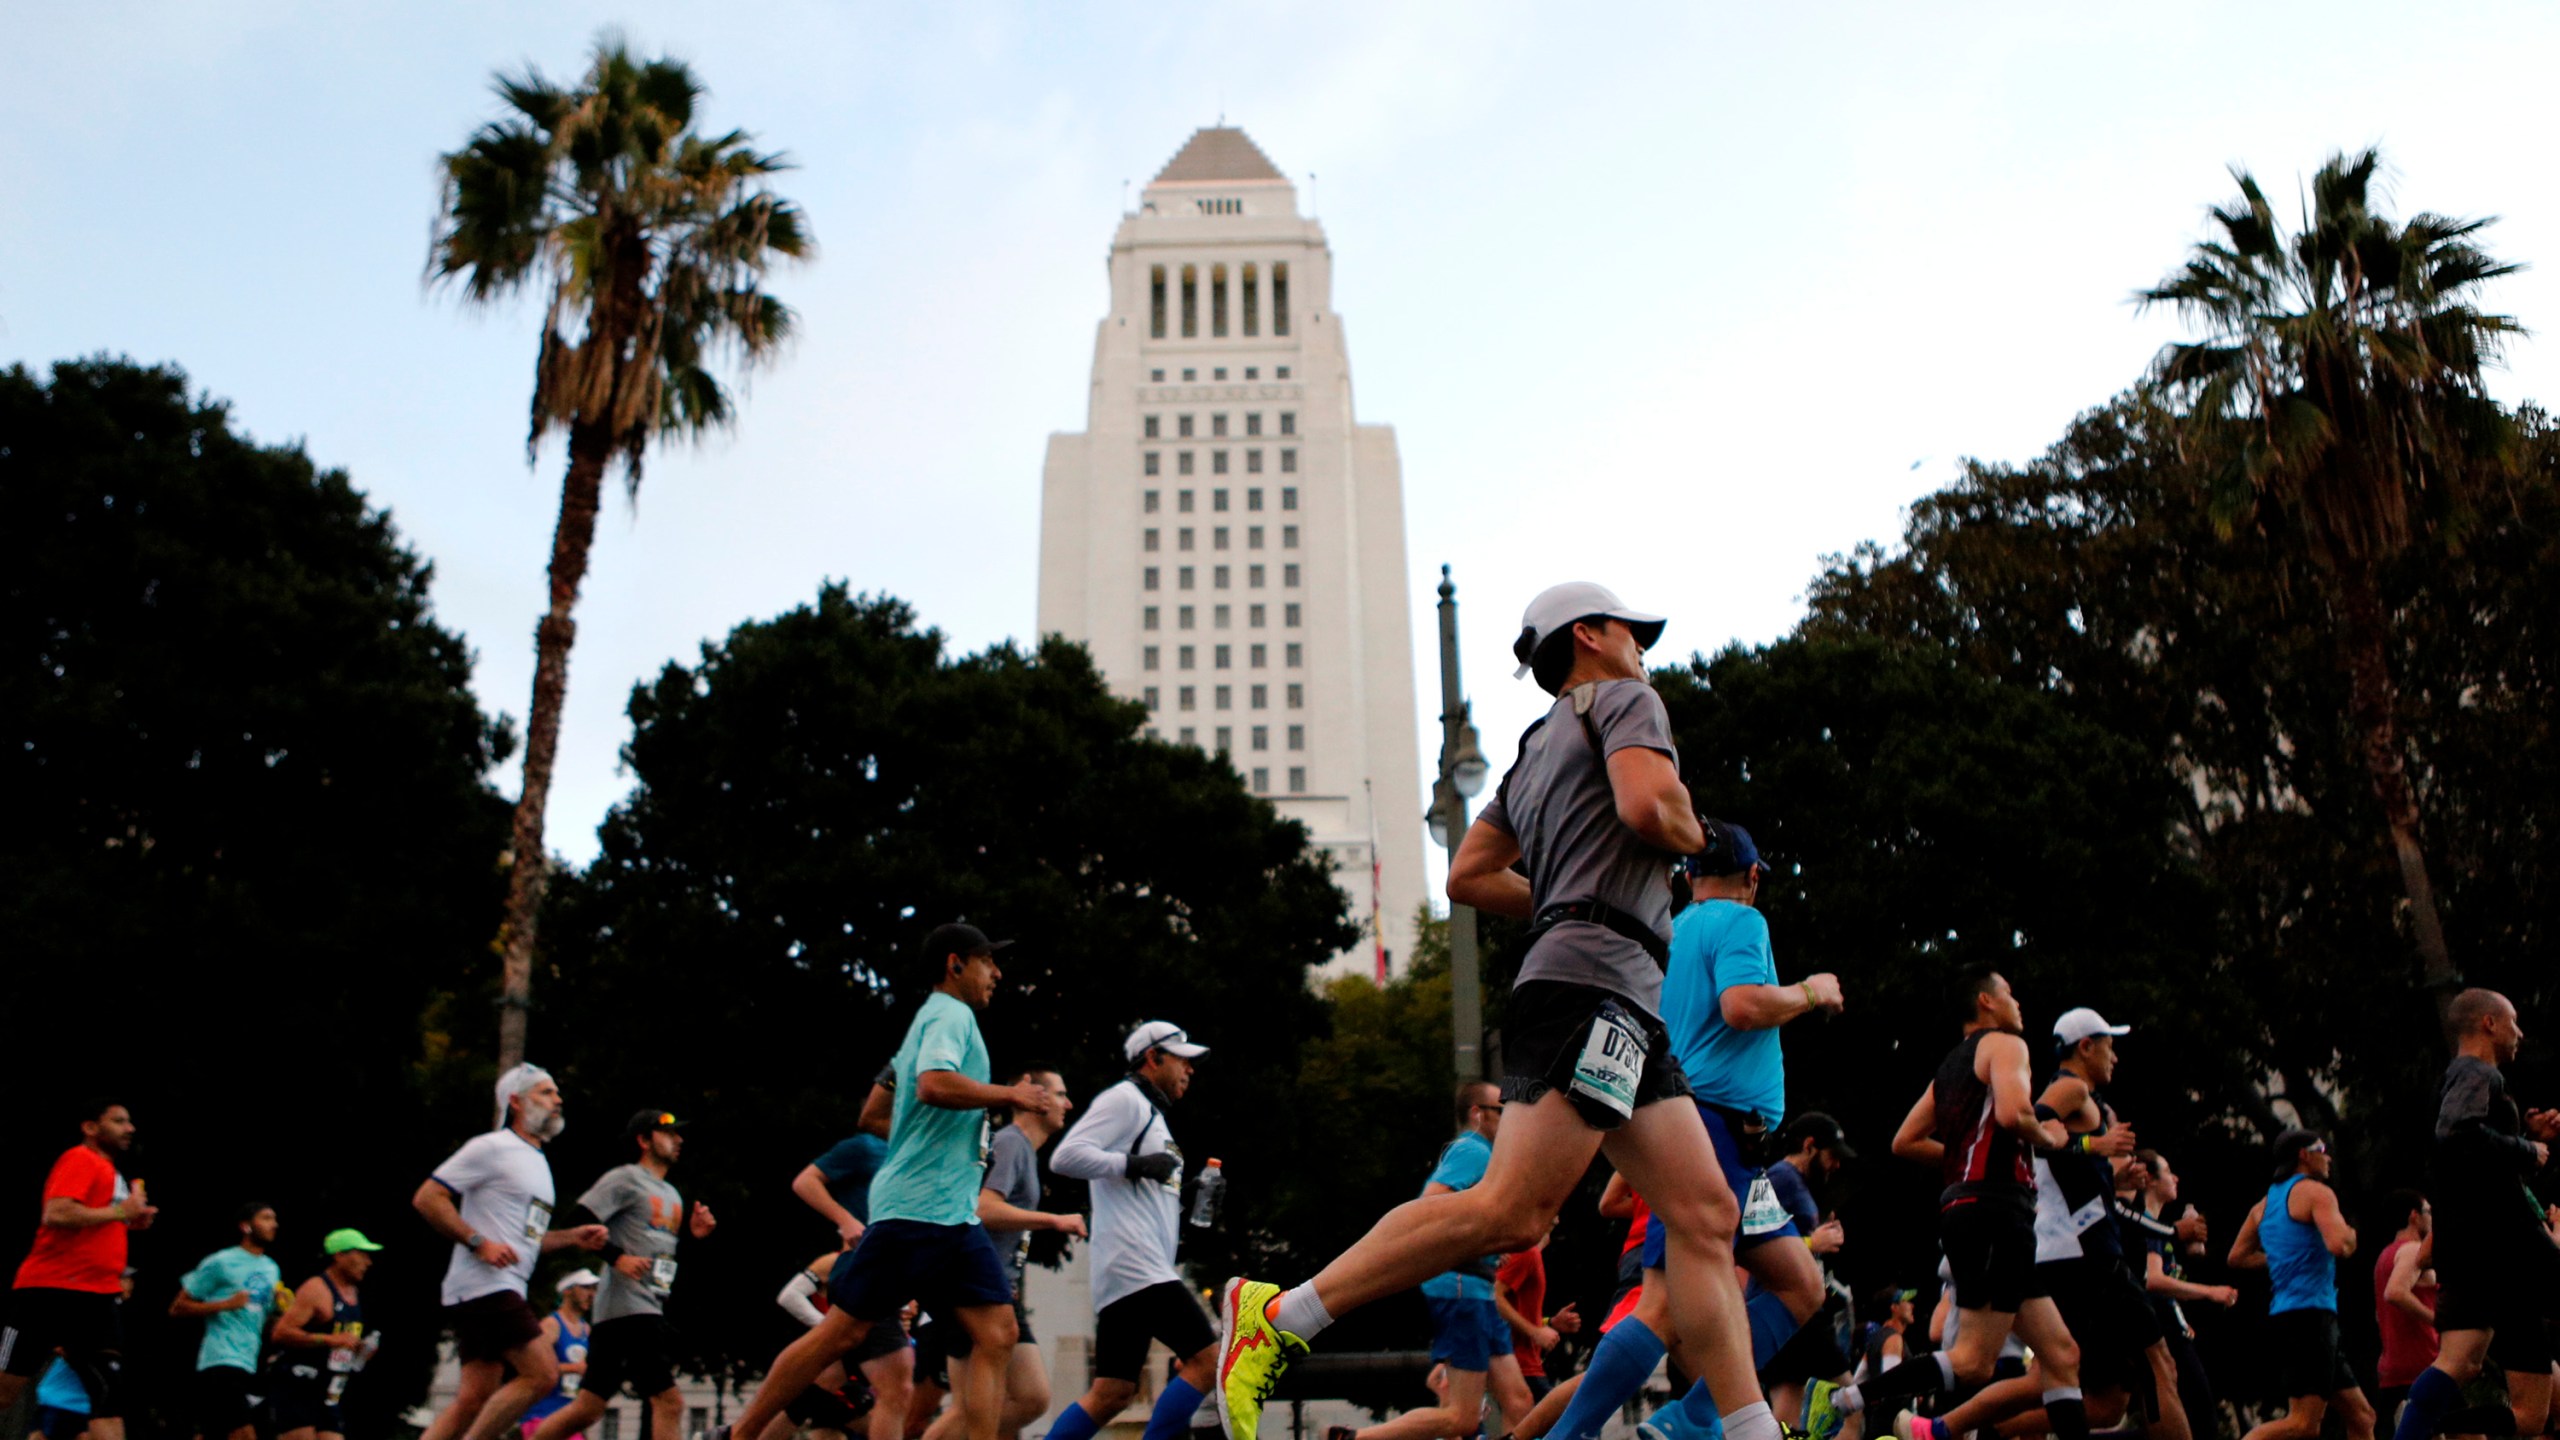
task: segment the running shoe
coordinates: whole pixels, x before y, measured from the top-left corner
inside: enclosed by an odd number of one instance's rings
[[[1897,1415],[1892,1429],[1898,1440],[1951,1440],[1945,1426],[1938,1420],[1906,1410]]]
[[[1638,1440],[1717,1440],[1723,1433],[1720,1423],[1712,1428],[1702,1428],[1689,1418],[1682,1400],[1676,1399],[1657,1410],[1637,1427]]]
[[[1310,1349],[1305,1341],[1278,1328],[1266,1315],[1266,1309],[1282,1292],[1279,1286],[1237,1277],[1229,1280],[1222,1293],[1219,1314],[1221,1350],[1217,1392],[1222,1425],[1228,1440],[1256,1440],[1261,1411],[1288,1365]]]
[[[1826,1380],[1816,1379],[1809,1383],[1805,1392],[1801,1429],[1812,1440],[1836,1440],[1848,1420],[1850,1412],[1839,1407],[1837,1397],[1845,1387]]]

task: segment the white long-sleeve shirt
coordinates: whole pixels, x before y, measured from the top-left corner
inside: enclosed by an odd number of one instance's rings
[[[1179,1236],[1182,1155],[1161,1115],[1131,1077],[1101,1091],[1057,1144],[1049,1163],[1054,1172],[1088,1181],[1093,1204],[1091,1283],[1096,1310],[1148,1286],[1181,1279],[1175,1267]],[[1170,1153],[1177,1162],[1172,1176],[1161,1182],[1127,1178],[1129,1156]]]

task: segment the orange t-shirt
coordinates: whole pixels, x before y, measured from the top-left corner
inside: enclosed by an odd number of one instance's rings
[[[120,1222],[84,1227],[40,1225],[33,1245],[15,1276],[16,1289],[46,1288],[110,1294],[119,1293],[128,1251],[127,1227]],[[43,1199],[67,1198],[87,1206],[103,1208],[117,1202],[128,1191],[124,1181],[104,1153],[82,1144],[69,1149],[56,1161],[44,1185]]]

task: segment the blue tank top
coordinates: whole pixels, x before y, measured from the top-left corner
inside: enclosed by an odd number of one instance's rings
[[[556,1361],[563,1366],[574,1363],[583,1363],[587,1358],[591,1324],[573,1333],[565,1314],[555,1314],[561,1324],[553,1342]],[[542,1419],[566,1407],[579,1391],[584,1376],[563,1372],[557,1389],[529,1406],[524,1418],[529,1421]]]
[[[2274,1184],[2268,1192],[2259,1228],[2260,1243],[2267,1256],[2272,1289],[2269,1314],[2300,1310],[2336,1311],[2335,1260],[2327,1248],[2316,1225],[2291,1218],[2288,1207],[2292,1189],[2306,1176],[2296,1175]]]

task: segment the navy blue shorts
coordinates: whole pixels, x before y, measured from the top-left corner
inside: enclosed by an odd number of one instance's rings
[[[1746,1164],[1728,1122],[1718,1111],[1701,1102],[1697,1106],[1723,1174],[1742,1211],[1742,1221],[1733,1243],[1737,1256],[1775,1239],[1802,1236],[1767,1183],[1764,1168]],[[1659,1215],[1649,1216],[1641,1260],[1645,1269],[1663,1269],[1667,1253],[1667,1233]]]
[[[829,1281],[829,1304],[856,1319],[876,1323],[893,1319],[909,1300],[919,1301],[926,1310],[943,1316],[971,1306],[1010,1306],[1013,1294],[996,1248],[981,1224],[937,1225],[919,1221],[891,1219],[875,1222],[865,1231],[852,1254],[837,1262]]]
[[[1491,1299],[1426,1297],[1433,1325],[1432,1358],[1454,1370],[1482,1373],[1488,1369],[1491,1357],[1512,1352],[1510,1330]]]

